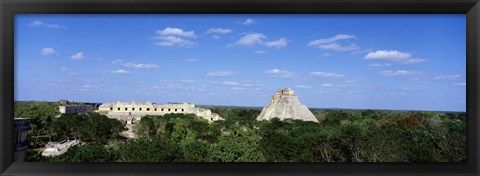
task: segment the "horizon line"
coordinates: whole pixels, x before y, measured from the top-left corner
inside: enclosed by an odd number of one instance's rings
[[[418,111],[439,112],[455,112],[466,113],[466,109],[465,111],[457,110],[439,110],[413,109],[396,109],[374,108],[353,108],[331,107],[310,107],[306,107],[310,109],[333,110],[366,110],[387,111]],[[198,106],[228,107],[232,107],[253,108],[262,108],[266,106],[267,105],[261,106],[257,106],[235,105],[228,105],[202,104],[198,104],[191,102],[175,102],[178,103],[192,103]],[[14,102],[50,102],[50,103],[62,101],[60,100],[56,101],[40,100],[14,100]],[[78,101],[74,101],[66,100],[70,102],[81,103],[92,103],[101,104],[105,103],[118,102],[118,101],[102,102],[90,102]],[[150,101],[120,101],[121,102],[149,102],[154,103],[156,102]],[[175,101],[170,101],[172,102],[160,103],[161,104],[165,104],[172,103]]]

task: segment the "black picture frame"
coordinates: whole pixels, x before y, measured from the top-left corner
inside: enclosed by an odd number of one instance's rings
[[[1,115],[0,124],[0,174],[5,175],[422,175],[479,175],[479,126],[479,77],[480,73],[479,56],[480,19],[479,0],[257,0],[160,0],[156,1],[142,0],[31,0],[1,0],[0,5],[1,21],[0,25],[1,33],[0,39],[1,43],[0,83],[3,85],[0,89],[0,111]],[[465,14],[466,18],[467,50],[466,48],[467,92],[467,161],[463,163],[27,163],[13,163],[13,138],[14,78],[14,14],[139,14],[279,14],[414,14]]]

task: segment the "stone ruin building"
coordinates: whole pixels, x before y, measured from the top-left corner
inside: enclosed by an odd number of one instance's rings
[[[81,144],[82,143],[78,140],[67,140],[56,143],[57,142],[49,142],[45,147],[45,148],[42,153],[42,156],[48,156],[46,157],[55,156],[59,156],[67,152],[70,147]]]
[[[208,120],[209,122],[219,120],[223,120],[218,114],[212,113],[210,109],[205,108],[197,107],[192,103],[179,103],[157,104],[149,102],[143,103],[138,103],[133,101],[131,102],[124,102],[108,103],[104,103],[100,105],[97,111],[98,113],[103,114],[110,118],[118,119],[119,120],[124,121],[128,124],[134,123],[140,120],[142,116],[149,115],[164,115],[170,113],[193,114]]]
[[[87,105],[60,105],[59,107],[59,111],[61,114],[70,113],[82,114],[86,114],[93,111],[93,106]]]
[[[27,139],[28,137],[28,130],[31,130],[31,119],[29,118],[14,118],[13,140],[14,150],[14,162],[23,162],[25,157],[26,152],[29,147]]]
[[[262,110],[260,114],[257,118],[257,120],[269,120],[273,118],[279,118],[280,120],[289,119],[295,119],[299,120],[308,121],[319,122],[316,118],[312,113],[306,106],[301,104],[297,97],[292,89],[288,88],[284,88],[282,89],[278,89],[272,97],[271,102],[265,106]]]

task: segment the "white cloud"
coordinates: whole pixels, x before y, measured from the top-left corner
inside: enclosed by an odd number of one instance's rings
[[[75,86],[75,88],[74,89],[78,91],[92,91],[97,90],[101,88],[100,85],[82,84],[84,85],[79,85]]]
[[[382,75],[385,76],[392,76],[394,77],[399,76],[418,76],[422,74],[421,72],[417,71],[413,71],[399,70],[395,71],[388,70],[380,72],[378,72]]]
[[[190,40],[184,38],[196,38],[194,31],[184,31],[183,29],[171,27],[164,28],[166,29],[156,31],[157,36],[153,39],[158,40],[160,41],[154,43],[159,46],[172,46],[189,47],[195,45],[196,45],[196,43]]]
[[[128,62],[123,62],[123,61],[119,59],[114,61],[110,63],[113,64],[117,64],[127,68],[144,69],[154,69],[159,67],[159,65],[155,64],[136,63]]]
[[[183,79],[181,80],[160,80],[161,82],[170,83],[167,85],[181,85],[179,84],[174,84],[177,83],[195,83],[195,81],[193,80],[189,80]]]
[[[312,86],[304,85],[297,85],[294,87],[301,88],[314,88]]]
[[[135,92],[139,94],[145,95],[152,96],[155,94],[166,93],[167,91],[163,89],[166,87],[160,87],[156,85],[151,86],[139,85],[136,88]]]
[[[337,85],[329,83],[323,83],[325,84],[321,84],[320,87],[326,88],[330,91],[341,91],[346,90],[347,87],[348,89],[348,86],[342,85]]]
[[[243,83],[232,81],[224,81],[222,82],[216,82],[214,83],[220,84],[231,87],[238,87],[243,89],[247,88],[251,88],[256,87],[256,88],[261,87],[261,85],[256,83],[252,83],[251,81],[247,81]]]
[[[264,45],[268,47],[272,47],[279,48],[286,47],[288,42],[289,41],[285,38],[280,38],[280,39],[273,41],[268,41],[263,43],[263,45]]]
[[[238,45],[248,47],[253,47],[254,45],[263,43],[263,39],[264,39],[267,37],[260,33],[250,33],[252,34],[247,34],[239,39],[238,41],[230,45],[233,46]]]
[[[262,50],[257,50],[253,52],[256,54],[265,54],[266,52]]]
[[[333,73],[325,72],[312,72],[311,71],[310,76],[316,77],[331,78],[343,78],[346,76],[342,74]]]
[[[459,76],[461,75],[456,75],[458,74],[454,75],[442,75],[434,77],[435,80],[456,80],[461,77]]]
[[[221,36],[215,34],[226,34],[233,32],[231,29],[223,28],[211,28],[209,29],[204,33],[209,34],[214,34],[216,35],[212,35],[212,38],[215,39],[220,39],[220,37]]]
[[[70,59],[76,60],[80,60],[84,59],[84,56],[82,52],[79,52],[75,54],[70,57]]]
[[[198,62],[199,60],[199,58],[189,58],[184,61],[188,62]]]
[[[65,28],[67,27],[56,24],[51,24],[43,22],[39,20],[36,20],[32,21],[29,25],[29,26],[34,27],[41,27],[54,28],[58,29]]]
[[[184,30],[180,28],[170,27],[166,27],[165,29],[161,30],[157,30],[156,33],[162,36],[175,36],[191,38],[195,38],[196,36],[194,31],[184,31]]]
[[[311,41],[308,44],[308,46],[318,46],[324,44],[331,43],[340,40],[354,39],[357,37],[353,35],[341,34],[339,34],[335,36],[330,38],[323,39],[319,39]]]
[[[80,75],[80,73],[72,71],[73,70],[66,68],[68,67],[62,67],[61,66],[60,71],[65,73],[69,75],[76,76]]]
[[[230,81],[226,81],[222,82],[222,84],[230,86],[239,86],[240,84],[241,83]]]
[[[293,78],[295,74],[292,72],[287,71],[283,70],[275,69],[271,69],[273,70],[266,71],[265,74],[267,74],[267,75],[272,77],[289,78]]]
[[[124,62],[120,59],[118,59],[116,60],[111,62],[112,65],[122,63]]]
[[[364,57],[369,60],[378,59],[382,59],[392,61],[403,61],[412,57],[412,56],[410,53],[400,52],[396,50],[376,50],[378,51],[370,52]]]
[[[236,74],[236,72],[230,71],[214,71],[216,72],[211,72],[207,73],[207,76],[214,77],[228,77],[232,76]]]
[[[416,92],[423,91],[421,89],[413,88],[401,88],[400,91],[407,92]]]
[[[410,59],[409,59],[403,62],[405,64],[415,64],[425,62],[428,60],[416,58],[412,58]]]
[[[232,30],[231,29],[221,28],[211,28],[205,32],[208,34],[212,33],[227,34],[232,32]]]
[[[229,89],[234,90],[244,90],[247,88],[237,87],[232,87]]]
[[[196,81],[192,80],[180,80],[177,82],[184,83],[193,83]]]
[[[113,74],[129,74],[130,72],[131,71],[120,69],[116,70],[109,71]]]
[[[342,45],[336,42],[337,41],[343,40],[356,39],[356,36],[352,35],[343,34],[339,34],[333,37],[323,39],[319,39],[308,42],[308,46],[318,48],[325,50],[331,50],[344,52],[349,51],[357,51],[361,49],[361,47],[360,47],[355,44],[346,45]]]
[[[100,86],[95,86],[88,84],[83,84],[85,85],[81,85],[80,87],[85,88],[97,88]]]
[[[333,85],[328,83],[324,83],[326,84],[322,84],[321,87],[333,87]]]
[[[55,82],[62,83],[72,83],[75,81],[72,80],[67,79],[69,80],[62,79],[59,79]]]
[[[120,65],[124,66],[125,67],[131,68],[142,69],[150,69],[157,68],[160,67],[156,64],[146,64],[138,63],[140,64],[132,63],[121,63]]]
[[[451,85],[455,86],[466,86],[466,82],[463,82],[459,83],[455,83]]]
[[[395,50],[376,50],[378,51],[369,52],[365,57],[366,60],[382,60],[386,61],[395,62],[406,64],[415,64],[425,62],[427,61],[424,59],[417,58],[413,58],[412,54],[411,54],[407,52],[402,52]]]
[[[327,44],[315,46],[321,49],[327,50],[342,51],[356,51],[360,49],[360,47],[354,44],[351,44],[347,46],[344,46],[337,43],[329,43],[331,44]]]
[[[351,90],[346,92],[349,94],[360,94],[365,92],[363,91],[355,90]]]
[[[370,64],[367,66],[372,67],[384,67],[391,66],[391,64],[389,63],[384,64],[374,63],[375,64]]]
[[[246,25],[250,25],[255,23],[256,22],[252,19],[249,18],[244,21],[238,23],[241,23],[239,24]]]
[[[173,36],[161,36],[154,38],[159,40],[161,41],[155,43],[156,45],[161,46],[174,46],[187,47],[191,46],[196,45],[196,43],[192,41],[184,39],[179,37]]]
[[[258,44],[261,45],[263,45],[267,47],[272,47],[279,48],[286,47],[288,43],[288,39],[286,38],[281,38],[277,40],[271,41],[264,41],[267,37],[264,35],[260,33],[251,33],[243,36],[237,41],[235,43],[227,45],[228,46],[236,46],[236,45],[248,47],[252,47]]]
[[[371,49],[361,49],[354,51],[349,54],[353,54],[352,55],[354,54],[367,53],[373,50]]]
[[[58,54],[57,51],[56,51],[52,48],[44,48],[39,52],[43,55],[46,56],[56,54]]]
[[[252,83],[250,83],[246,82],[248,83],[243,83],[242,86],[247,87],[258,87],[263,85],[259,84],[255,83],[256,84]]]

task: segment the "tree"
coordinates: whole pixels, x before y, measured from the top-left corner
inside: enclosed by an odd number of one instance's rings
[[[52,121],[53,138],[60,139],[73,137],[89,143],[93,143],[98,146],[76,147],[67,153],[62,161],[93,161],[148,162],[268,162],[427,162],[461,162],[466,160],[466,129],[465,114],[459,113],[426,113],[395,111],[360,110],[344,111],[318,110],[327,115],[327,120],[322,123],[307,122],[288,119],[281,121],[277,118],[267,121],[255,121],[257,109],[239,108],[223,108],[216,108],[221,113],[226,114],[227,120],[223,121],[208,122],[204,119],[188,114],[167,114],[163,116],[145,116],[136,126],[136,131],[140,138],[123,141],[108,145],[112,148],[103,148],[101,144],[116,138],[123,127],[122,122],[95,113],[86,115],[64,114],[59,118]],[[41,161],[45,158],[33,153],[29,160]],[[96,149],[101,152],[87,152]],[[62,156],[54,159],[60,161]]]
[[[70,114],[63,114],[59,118],[55,119],[50,127],[53,133],[53,137],[58,140],[63,140],[73,138],[78,139],[84,142],[93,142],[101,144],[106,144],[110,139],[118,137],[120,132],[123,131],[124,125],[123,123],[115,119],[111,119],[103,115],[96,113],[89,113],[88,115]]]
[[[153,137],[156,133],[156,131],[153,120],[154,117],[146,116],[142,118],[139,123],[135,125],[134,130],[135,134],[139,136],[140,137],[144,137],[148,138]]]
[[[402,117],[398,119],[397,120],[397,124],[401,127],[417,127],[421,125],[420,119],[416,117],[412,116],[408,116],[406,117]]]
[[[444,119],[444,120],[441,124],[434,126],[429,126],[428,130],[428,134],[432,141],[435,147],[433,150],[437,153],[441,154],[441,161],[447,162],[450,161],[457,162],[461,162],[465,161],[466,157],[466,126],[465,122],[448,119]]]
[[[342,110],[329,110],[326,115],[325,118],[325,123],[335,124],[339,124],[341,120],[349,120],[351,119],[348,113]]]
[[[179,145],[171,141],[155,137],[150,139],[142,138],[131,140],[129,140],[124,143],[119,145],[119,148],[117,152],[119,154],[118,158],[120,162],[176,162],[183,161],[183,154]]]
[[[209,155],[210,153],[209,160],[215,162],[264,162],[266,161],[263,153],[258,150],[260,146],[260,137],[255,134],[252,129],[249,129],[243,126],[236,126],[229,134],[223,135],[220,137],[217,143],[211,145]]]
[[[96,144],[85,144],[87,145],[79,146],[74,146],[69,149],[66,153],[60,156],[54,157],[46,157],[48,161],[53,162],[115,162],[117,159],[117,154],[113,150],[108,148],[104,148],[102,145]]]
[[[14,117],[29,118],[31,119],[30,128],[32,129],[27,132],[30,137],[28,139],[31,144],[34,148],[45,145],[49,140],[50,132],[48,129],[48,127],[53,120],[60,114],[58,104],[54,103],[44,102],[16,102],[14,108]]]
[[[188,162],[203,162],[208,161],[209,151],[209,146],[208,142],[201,140],[186,140],[181,144],[182,146],[185,161]]]
[[[179,143],[185,139],[187,135],[187,130],[185,126],[181,124],[176,124],[173,129],[172,134],[172,141]]]

